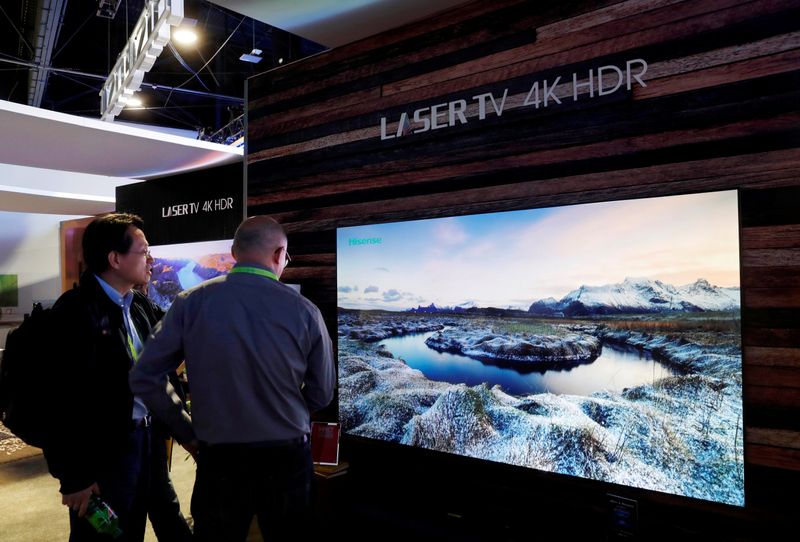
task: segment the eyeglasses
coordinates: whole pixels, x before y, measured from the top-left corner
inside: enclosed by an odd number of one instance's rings
[[[285,264],[283,265],[288,265],[291,263],[292,259],[288,252],[288,250],[284,247],[278,247],[275,251],[275,252],[279,252],[280,250],[284,250],[285,256]]]
[[[128,254],[144,255],[146,259],[152,259],[152,257],[151,253],[148,248],[144,250],[140,251],[128,251]]]

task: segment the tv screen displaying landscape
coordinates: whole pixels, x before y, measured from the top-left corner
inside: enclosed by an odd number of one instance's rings
[[[737,506],[744,506],[739,234],[737,191],[726,191],[338,228],[337,233],[339,417],[345,434]]]
[[[214,241],[154,246],[149,247],[154,260],[152,267],[152,272],[147,292],[150,299],[166,311],[177,295],[184,290],[191,288],[209,279],[228,273],[235,262],[230,252],[232,240],[220,240]]]

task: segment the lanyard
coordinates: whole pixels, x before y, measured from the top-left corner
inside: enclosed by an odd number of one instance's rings
[[[255,267],[245,266],[241,266],[237,267],[233,267],[229,273],[246,273],[253,274],[269,278],[277,281],[279,280],[276,274],[271,271]]]
[[[139,354],[136,350],[130,335],[129,333],[126,333],[127,337],[128,346],[131,353],[134,364],[138,361],[139,355]]]

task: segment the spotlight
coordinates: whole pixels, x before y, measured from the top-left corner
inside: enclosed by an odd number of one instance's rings
[[[183,44],[191,44],[197,41],[198,36],[195,31],[189,28],[180,27],[174,31],[172,35],[176,42]]]

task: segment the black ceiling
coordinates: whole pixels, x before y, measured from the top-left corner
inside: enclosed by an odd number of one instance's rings
[[[196,20],[197,42],[189,46],[173,44],[166,46],[153,67],[144,77],[144,83],[137,95],[145,103],[141,109],[126,109],[116,118],[125,121],[204,131],[208,134],[221,128],[242,111],[245,79],[277,66],[280,58],[287,62],[321,51],[324,47],[203,0],[184,0],[186,18]],[[108,4],[110,0],[60,0],[67,5],[52,50],[49,74],[40,103],[41,108],[98,119],[100,115],[99,91],[143,10],[145,0],[119,0],[119,7],[113,19],[97,16],[99,5]],[[29,105],[29,80],[33,71],[39,18],[44,0],[1,0],[0,5],[0,99]],[[258,65],[242,61],[238,58],[254,48],[261,49],[263,59]],[[208,62],[207,66],[196,74]]]

